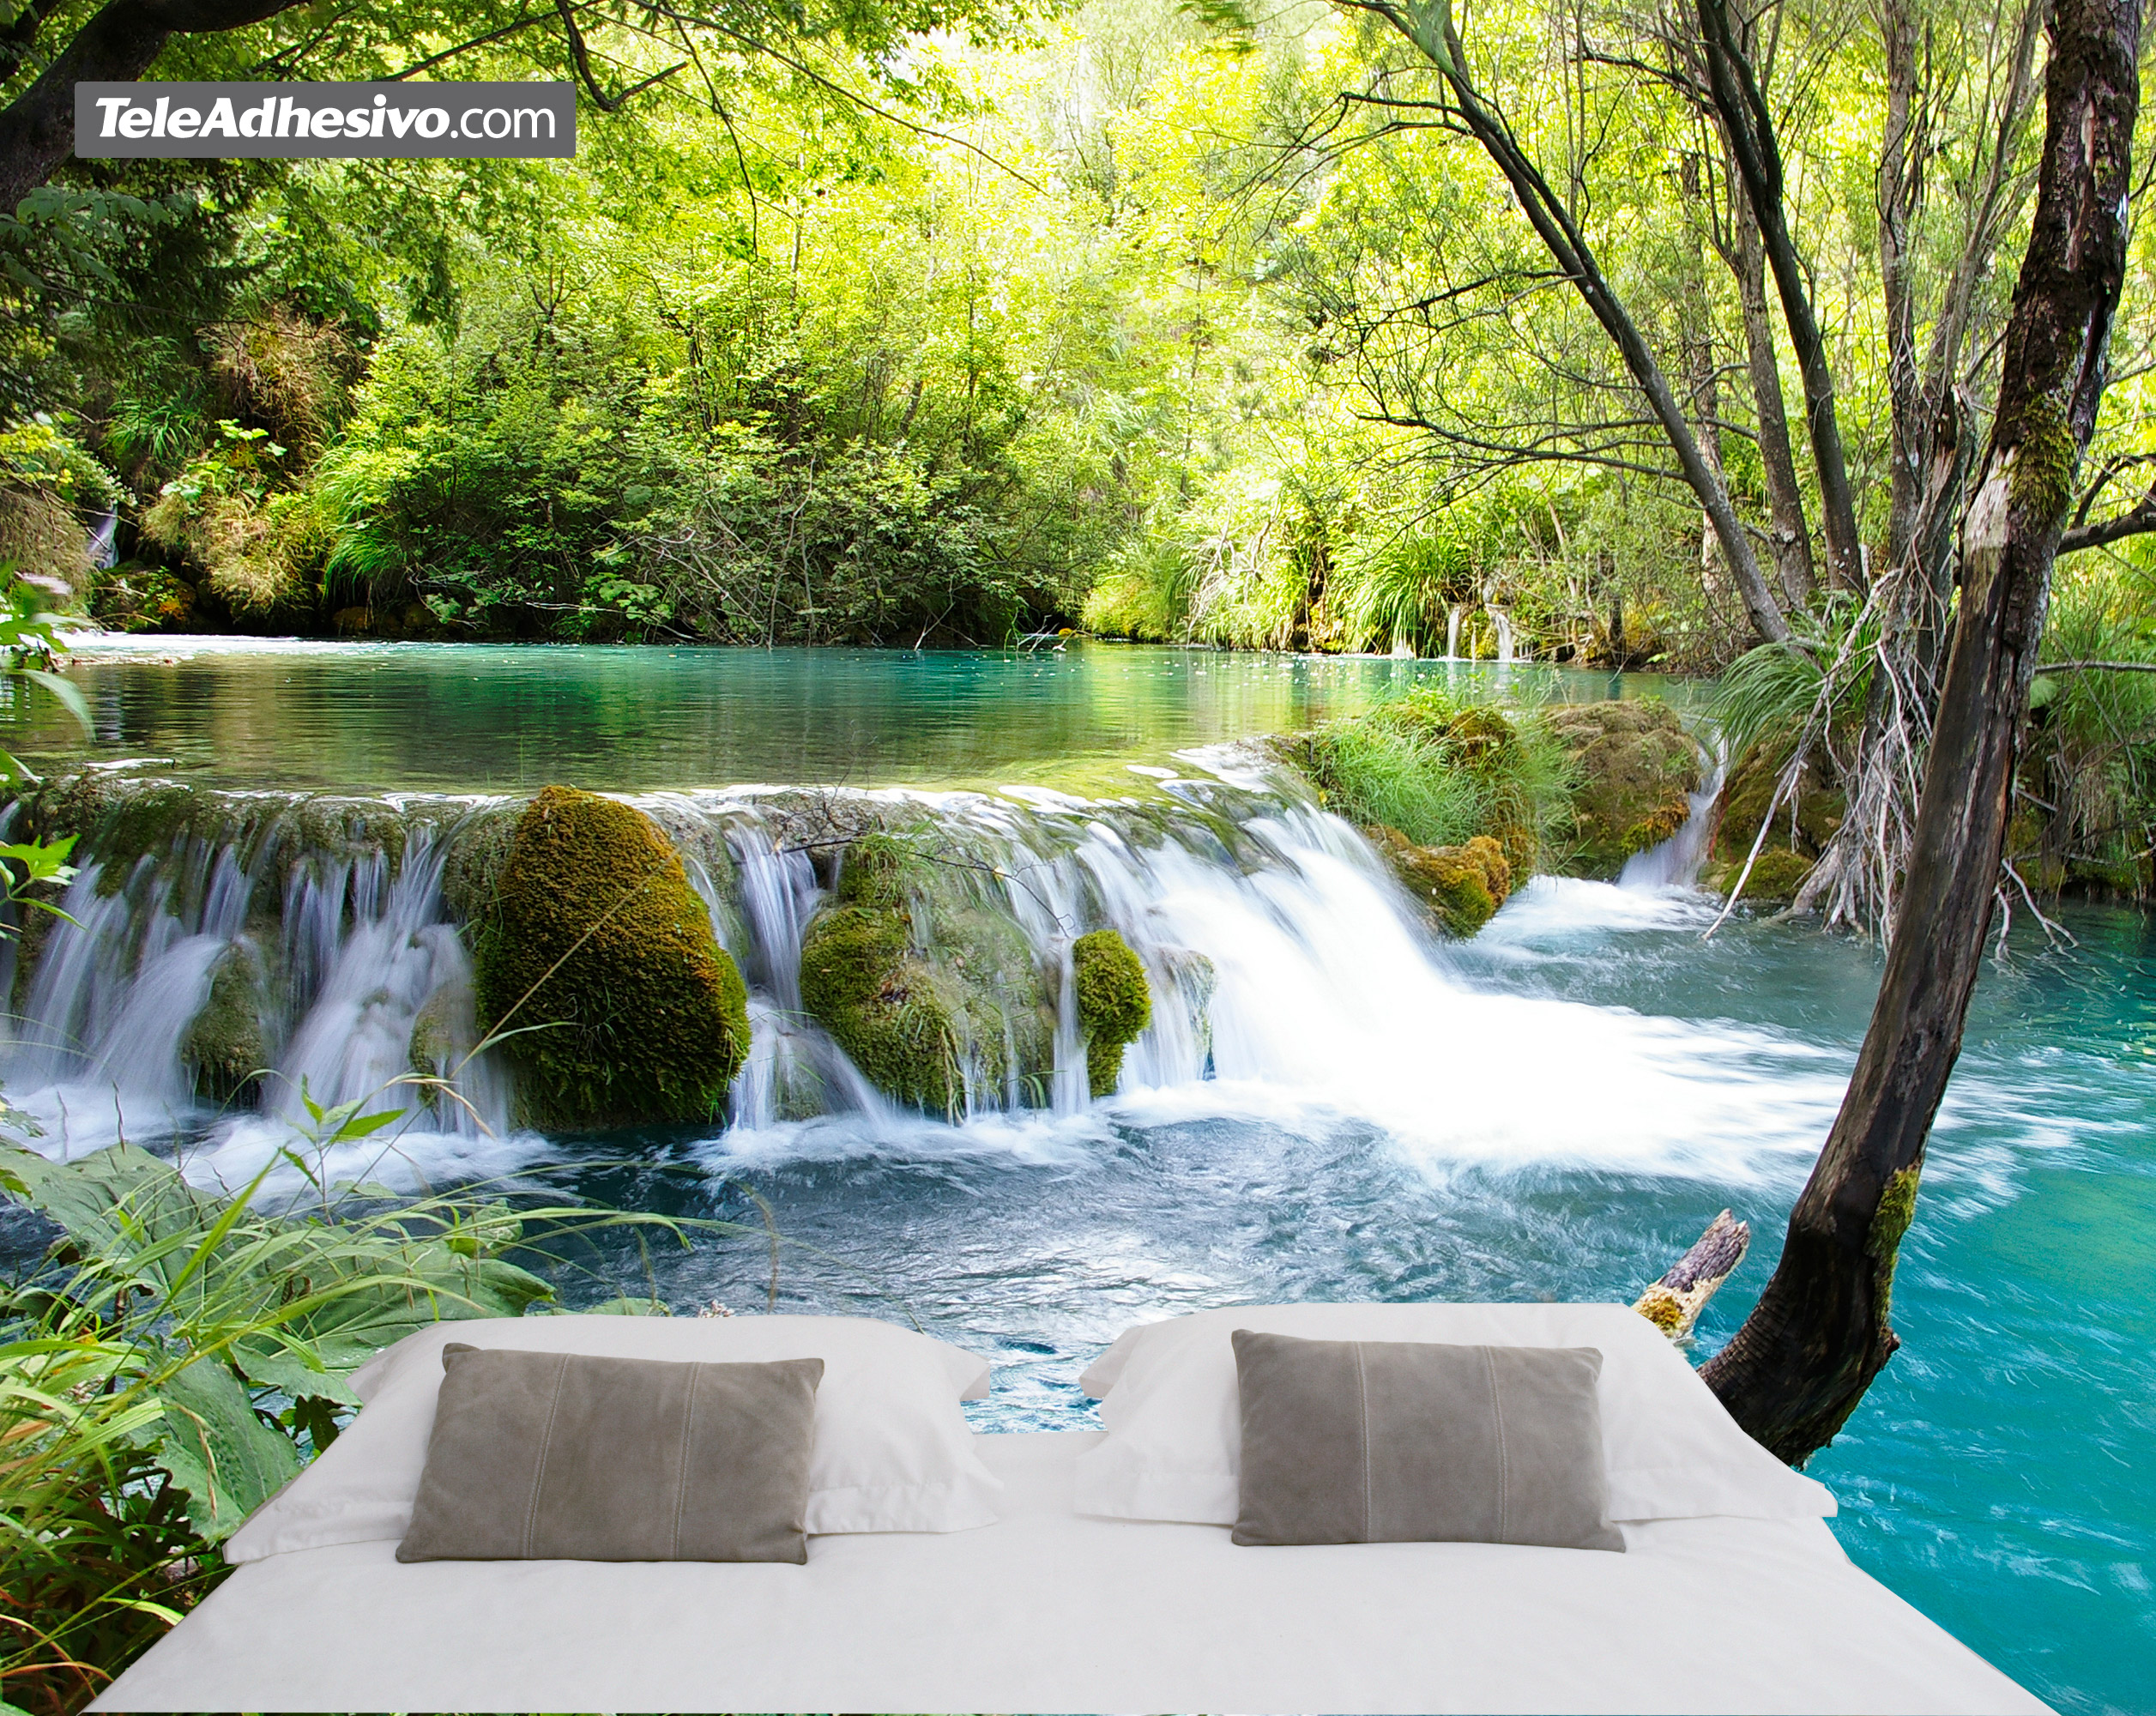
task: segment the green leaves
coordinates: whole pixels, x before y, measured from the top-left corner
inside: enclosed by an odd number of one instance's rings
[[[237,1529],[248,1515],[298,1473],[302,1465],[297,1449],[287,1437],[263,1423],[247,1391],[223,1363],[214,1359],[194,1362],[166,1379],[159,1391],[165,1407],[158,1458],[176,1484],[187,1494],[189,1514],[205,1543],[218,1544]]]

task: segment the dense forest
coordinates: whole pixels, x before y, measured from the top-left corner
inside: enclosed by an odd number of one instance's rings
[[[443,0],[360,10],[225,5],[245,27],[172,34],[153,76],[569,78],[585,110],[574,161],[59,162],[0,225],[0,558],[58,576],[105,626],[421,638],[987,645],[1065,627],[1150,641],[1737,671],[1724,697],[1744,808],[1789,813],[1779,845],[1809,865],[1853,821],[1866,844],[1811,873],[1830,916],[1883,922],[1923,733],[1881,727],[1880,705],[1930,706],[1954,590],[1955,533],[1999,381],[2000,339],[2033,202],[2047,8],[2007,0],[1809,4],[1437,8],[1102,0],[1070,9],[982,0],[705,13],[616,3],[548,9]],[[2156,302],[2140,232],[2056,589],[2050,651],[2062,663],[2156,657],[2144,543]],[[2142,885],[2155,686],[2136,672],[2046,674],[2020,850],[2041,880]],[[47,7],[20,7],[0,66],[18,111],[68,35]]]

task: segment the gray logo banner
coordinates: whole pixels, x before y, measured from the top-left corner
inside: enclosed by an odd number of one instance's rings
[[[563,82],[81,82],[75,85],[75,154],[82,159],[321,159],[565,158],[575,154],[575,87]]]

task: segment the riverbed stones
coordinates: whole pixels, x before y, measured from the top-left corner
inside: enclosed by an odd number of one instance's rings
[[[1566,870],[1574,874],[1608,880],[1615,877],[1629,857],[1671,838],[1689,816],[1689,797],[1703,784],[1701,750],[1673,710],[1657,699],[1641,698],[1552,707],[1545,716],[1549,730],[1572,758],[1577,772]]]
[[[745,987],[732,959],[717,943],[704,903],[689,884],[680,860],[656,825],[633,807],[587,792],[550,785],[525,807],[476,942],[475,981],[479,1026],[488,1033],[514,1030],[503,1047],[520,1069],[519,1106],[525,1123],[562,1128],[708,1120],[719,1113],[750,1045]]]
[[[1760,756],[1756,752],[1731,773],[1718,801],[1715,831],[1701,879],[1704,885],[1726,893],[1743,876],[1742,897],[1763,903],[1793,900],[1840,825],[1845,812],[1845,795],[1831,784],[1821,758],[1808,758],[1791,793],[1777,809],[1773,803],[1787,757]],[[1743,871],[1756,839],[1760,844],[1748,876]],[[1760,840],[1761,824],[1768,823],[1765,840]]]

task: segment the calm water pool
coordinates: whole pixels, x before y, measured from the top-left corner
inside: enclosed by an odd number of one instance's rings
[[[534,790],[549,782],[613,791],[761,782],[869,786],[903,782],[993,786],[1009,781],[1128,787],[1126,762],[1161,764],[1178,748],[1298,728],[1414,684],[1503,685],[1519,695],[1577,701],[1653,692],[1689,699],[1692,686],[1653,676],[1362,658],[1273,656],[1096,644],[1036,653],[299,643],[215,638],[87,641],[70,671],[94,705],[96,755],[168,758],[193,777],[226,786],[454,792]],[[44,764],[82,752],[80,734],[41,697],[27,710],[0,704],[0,744]]]
[[[1075,1381],[1085,1362],[1132,1321],[1253,1298],[1632,1298],[1726,1205],[1754,1224],[1754,1254],[1702,1322],[1700,1356],[1729,1338],[1772,1266],[1788,1211],[1835,1106],[1876,987],[1876,953],[1803,928],[1743,920],[1702,941],[1711,908],[1690,893],[1537,881],[1471,945],[1427,946],[1350,886],[1227,869],[1188,879],[1191,922],[1218,911],[1223,950],[1277,934],[1280,980],[1247,981],[1236,1004],[1287,1048],[1324,1038],[1323,1063],[1135,1091],[1082,1114],[891,1127],[844,1116],[758,1131],[686,1129],[535,1141],[573,1186],[628,1207],[748,1215],[750,1191],[769,1199],[790,1241],[779,1297],[789,1308],[909,1309],[929,1327],[998,1356],[998,1388],[976,1415],[993,1428],[1075,1428],[1096,1422]],[[1837,1532],[1856,1561],[2062,1710],[2156,1712],[2156,931],[2135,912],[2071,911],[2072,949],[2018,931],[2008,960],[1986,969],[1896,1286],[1902,1350],[1815,1471],[1842,1498]],[[569,782],[627,789],[735,782],[1129,784],[1124,767],[1210,741],[1299,726],[1409,682],[1496,678],[1495,669],[1088,647],[1056,656],[156,643],[88,651],[75,670],[98,712],[97,755],[166,757],[191,778],[237,786],[469,792]],[[761,1246],[704,1243],[677,1254],[600,1256],[562,1283],[576,1301],[656,1289],[675,1304],[762,1305],[769,1261]],[[1638,679],[1515,669],[1510,683],[1537,695],[1581,699],[1642,689]],[[9,747],[58,758],[74,746],[57,728],[0,710]]]

